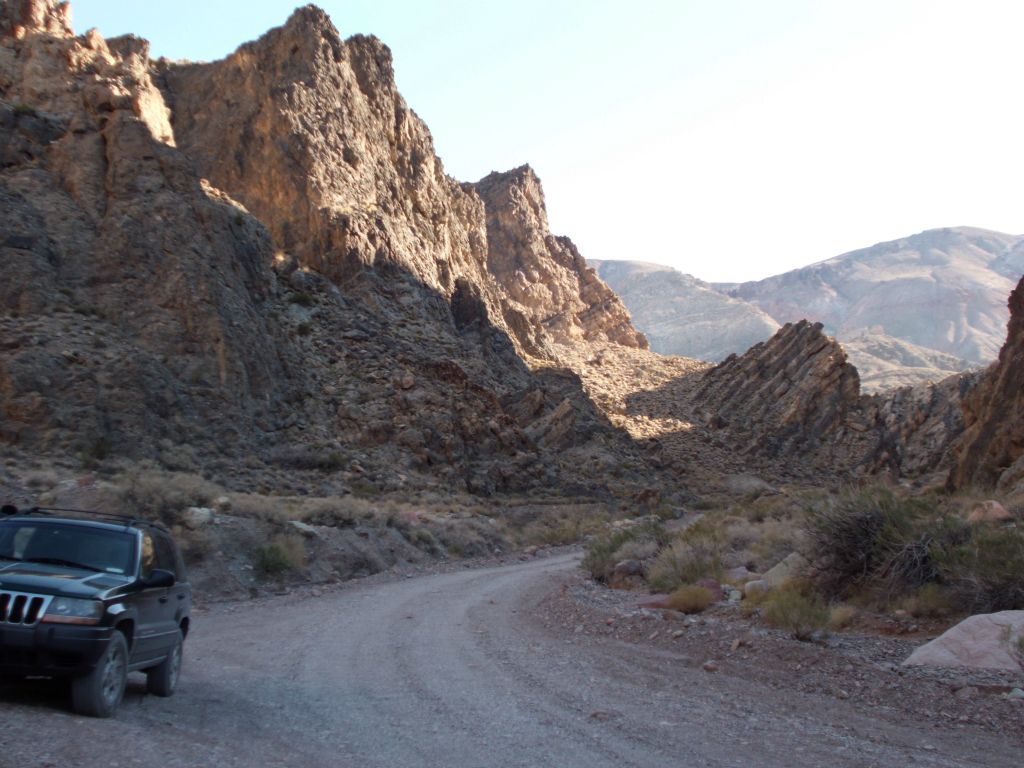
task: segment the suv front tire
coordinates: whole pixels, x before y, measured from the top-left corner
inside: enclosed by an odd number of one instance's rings
[[[124,635],[119,631],[115,631],[95,668],[88,674],[72,679],[72,699],[73,709],[79,714],[97,717],[109,717],[114,714],[123,697],[127,679],[128,661],[128,646]]]

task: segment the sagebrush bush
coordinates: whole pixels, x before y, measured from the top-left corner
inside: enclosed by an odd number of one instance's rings
[[[182,512],[190,506],[207,506],[224,490],[198,475],[157,470],[142,469],[128,472],[118,478],[118,502],[131,514],[153,519],[159,519],[171,526],[178,523]]]
[[[701,521],[688,529],[673,543],[661,551],[652,564],[648,573],[648,582],[652,589],[664,592],[671,592],[684,585],[694,583],[703,578],[721,579],[723,568],[723,556],[725,544],[722,530],[713,523]]]
[[[670,594],[666,601],[669,608],[688,614],[699,613],[706,609],[715,602],[716,594],[706,587],[691,584],[682,586]]]
[[[827,625],[829,630],[836,631],[844,629],[852,624],[858,614],[858,610],[853,606],[846,604],[838,604],[829,608],[829,616]]]
[[[831,618],[829,609],[819,597],[807,594],[797,585],[787,585],[770,593],[764,602],[761,614],[766,623],[776,628],[785,630],[798,640],[807,641],[826,629]]]
[[[281,575],[288,572],[300,569],[307,565],[305,546],[301,538],[294,536],[281,535],[275,537],[266,544],[257,548],[254,554],[254,567],[260,575],[267,576]]]
[[[901,606],[907,613],[916,618],[941,618],[946,617],[954,613],[954,596],[948,587],[937,583],[928,583],[919,588],[916,592],[904,599]]]
[[[586,545],[582,566],[597,581],[607,581],[618,560],[615,559],[616,554],[627,542],[637,539],[648,539],[663,544],[668,540],[668,534],[660,523],[647,523],[596,536]]]
[[[829,597],[846,598],[867,585],[891,598],[937,579],[938,569],[932,556],[932,545],[946,523],[923,501],[898,497],[888,489],[876,489],[857,493],[847,493],[834,502],[823,505],[809,514],[806,523],[810,559],[815,565],[817,586]]]
[[[948,512],[957,505],[946,500],[901,497],[886,489],[874,489],[855,494],[846,494],[837,501],[813,511],[807,517],[808,556],[814,565],[814,580],[819,590],[828,598],[857,598],[885,606],[904,600],[909,611],[925,616],[945,616],[955,613],[1024,608],[1024,528],[988,523],[969,525],[961,517]]]
[[[934,548],[932,555],[936,562],[941,581],[948,586],[955,607],[968,612],[991,612],[1024,608],[1024,529],[1018,526],[1010,528],[989,524],[966,527],[957,537]]]

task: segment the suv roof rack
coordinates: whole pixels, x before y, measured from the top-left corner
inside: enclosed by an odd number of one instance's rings
[[[149,527],[168,532],[167,526],[162,523],[134,517],[130,517],[116,513],[70,508],[59,508],[34,506],[25,510],[20,510],[14,505],[7,504],[0,507],[0,515],[7,516],[21,515],[26,516],[36,515],[51,516],[57,516],[68,513],[85,516],[89,518],[97,518],[101,521],[118,523],[126,527],[139,526]]]

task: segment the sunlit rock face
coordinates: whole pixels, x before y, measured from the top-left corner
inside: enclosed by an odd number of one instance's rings
[[[583,341],[608,341],[626,346],[647,349],[646,338],[634,328],[629,314],[619,297],[588,266],[570,239],[552,235],[549,229],[543,191],[539,178],[528,165],[509,172],[491,174],[472,186],[484,201],[487,216],[488,268],[505,291],[504,312],[523,321],[510,323],[513,328],[524,327],[523,342],[540,348],[546,340],[567,344]]]
[[[985,487],[996,485],[1005,490],[1017,493],[1024,492],[1024,277],[1011,294],[1009,301],[1010,316],[1006,341],[1001,350],[997,362],[986,371],[979,384],[964,403],[965,432],[958,448],[957,460],[949,475],[948,486],[953,489],[974,485]]]

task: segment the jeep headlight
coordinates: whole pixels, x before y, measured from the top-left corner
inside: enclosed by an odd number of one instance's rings
[[[82,624],[91,625],[98,624],[103,614],[103,604],[96,600],[56,597],[51,602],[41,620],[46,623]]]

